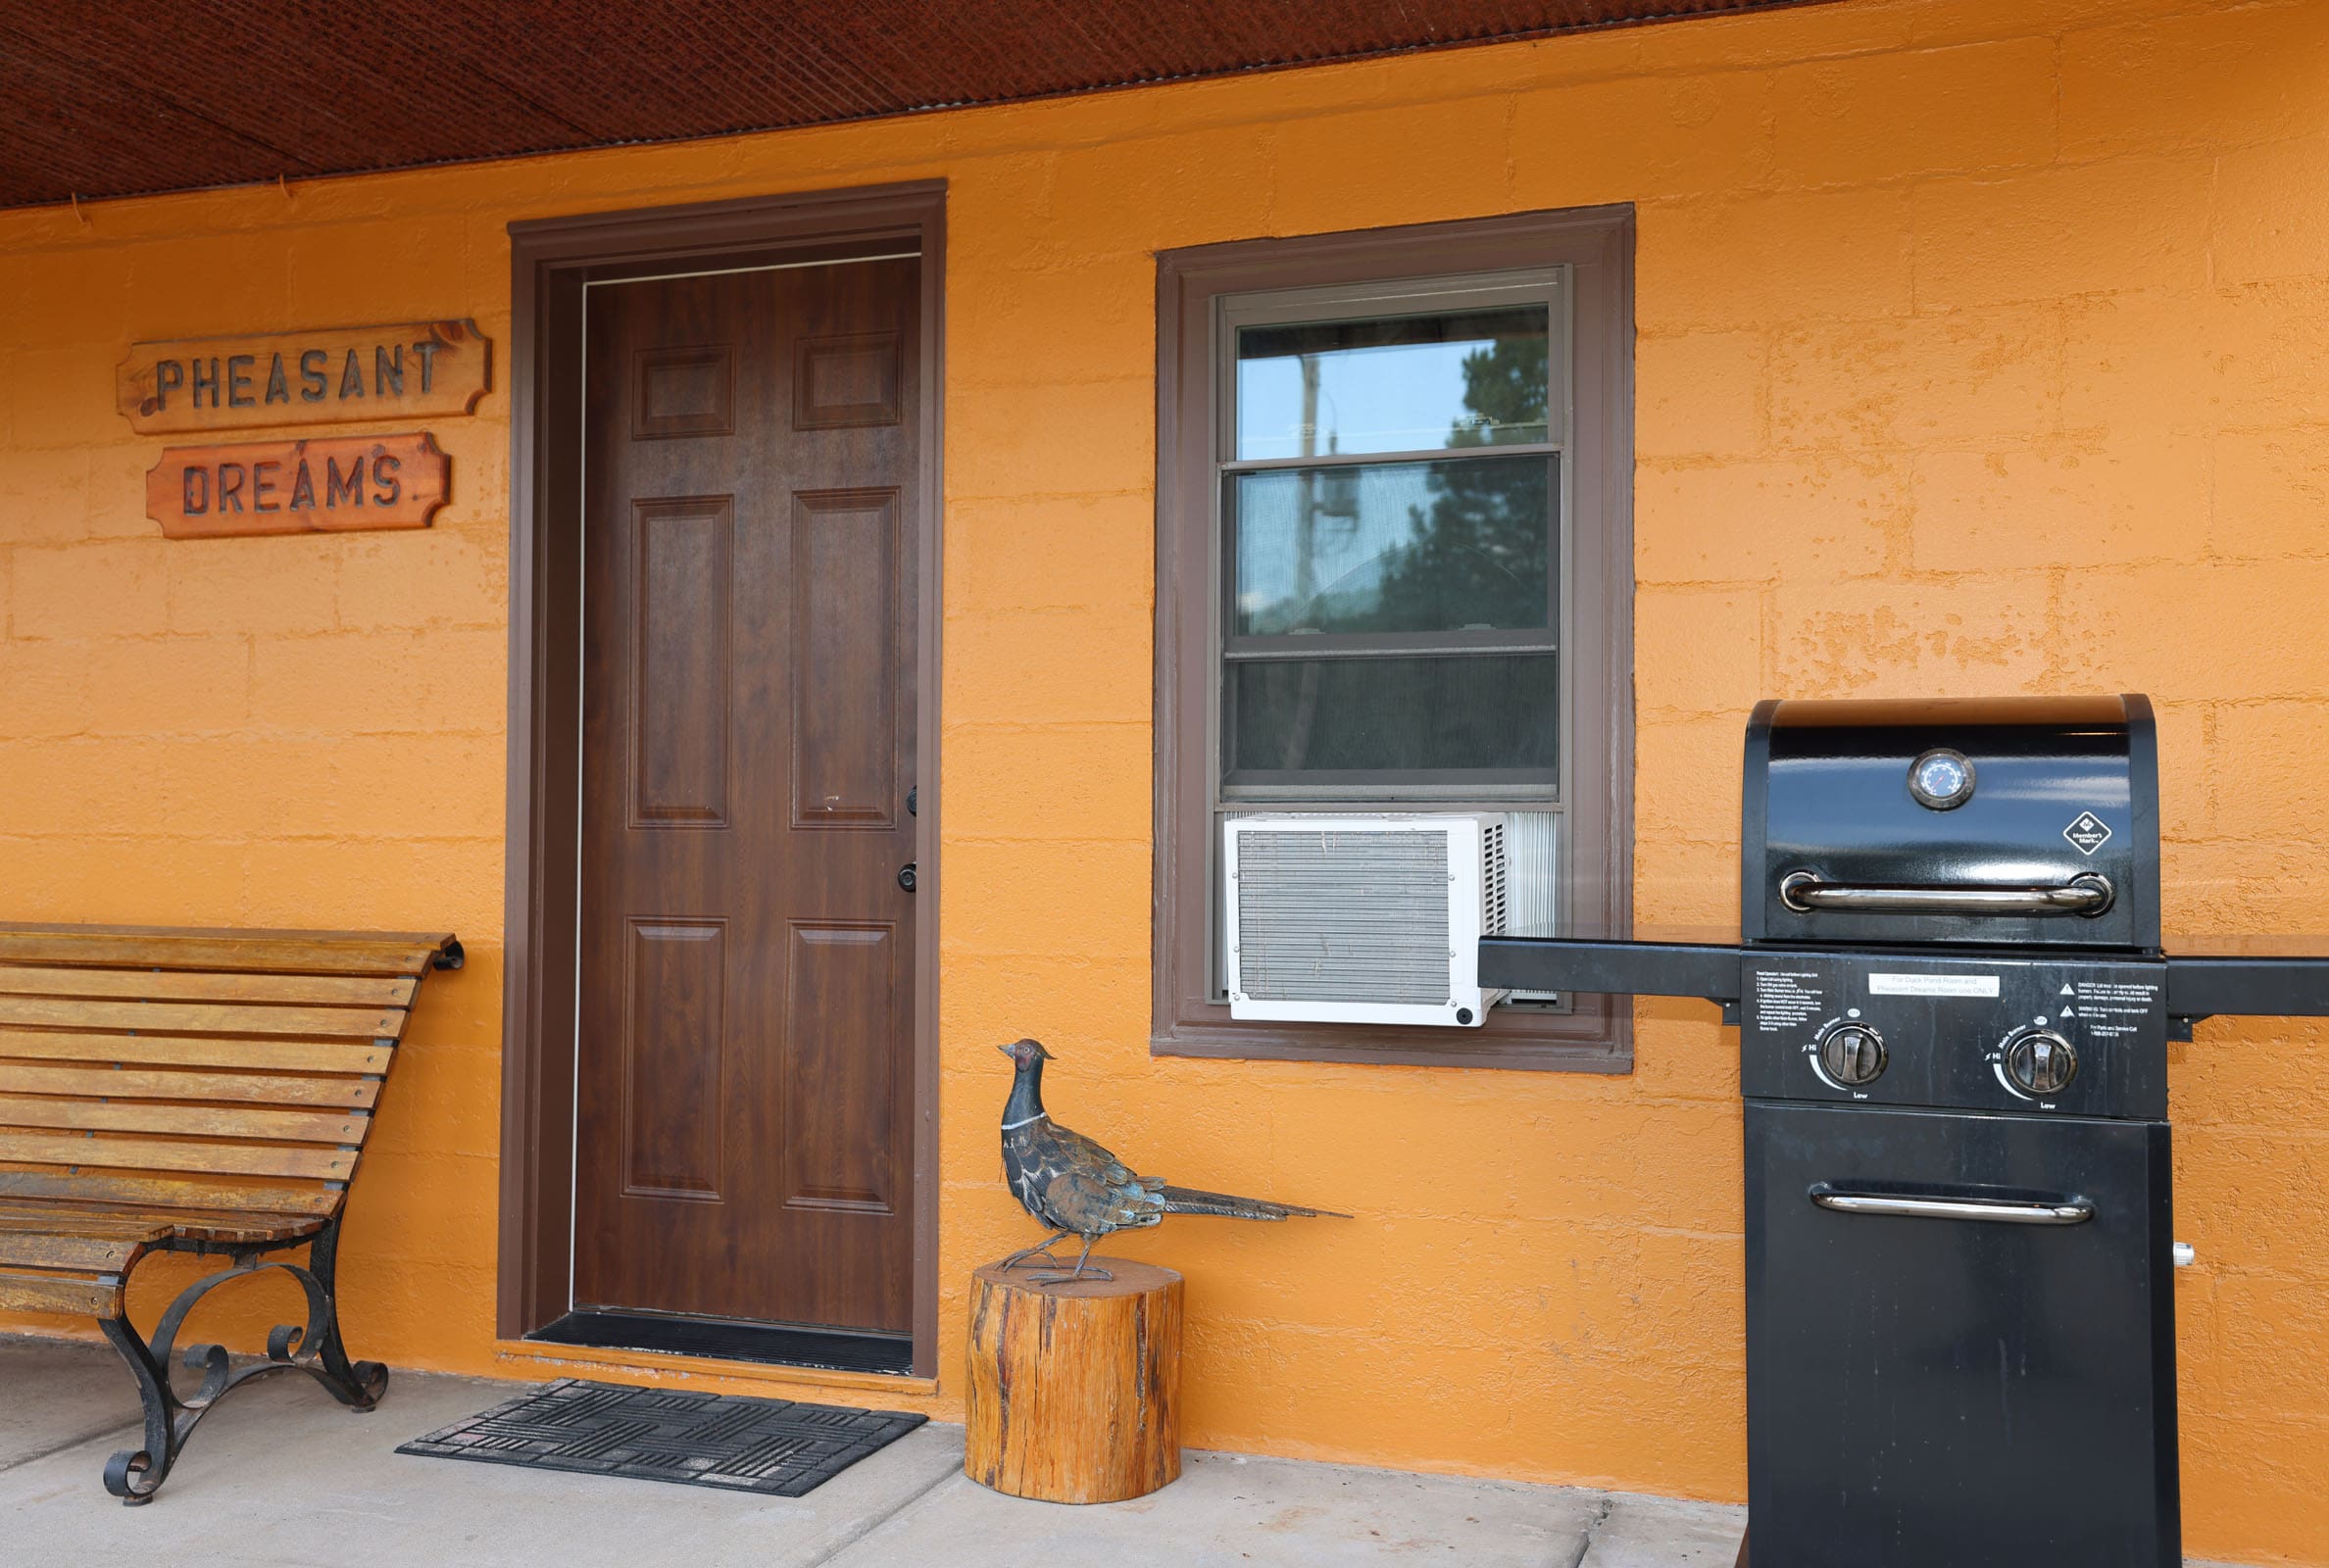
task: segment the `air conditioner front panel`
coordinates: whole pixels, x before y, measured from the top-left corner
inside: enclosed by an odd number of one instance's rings
[[[1447,841],[1444,833],[1344,833],[1318,832],[1249,832],[1241,836],[1239,875],[1239,989],[1249,998],[1266,1001],[1327,1000],[1435,1006],[1449,1002],[1450,922]]]
[[[1226,825],[1227,986],[1233,1016],[1241,1018],[1388,1024],[1477,1025],[1496,996],[1482,994],[1476,983],[1476,944],[1484,930],[1500,929],[1504,897],[1503,821],[1497,816],[1447,814],[1381,816],[1290,813],[1231,818]]]

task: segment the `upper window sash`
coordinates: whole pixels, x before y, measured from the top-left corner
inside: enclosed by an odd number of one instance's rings
[[[1212,447],[1214,465],[1224,469],[1502,456],[1566,451],[1573,440],[1571,267],[1566,264],[1551,268],[1333,287],[1270,290],[1221,297],[1216,303],[1212,370],[1214,388]],[[1532,305],[1547,307],[1548,438],[1541,442],[1412,448],[1390,452],[1241,459],[1238,455],[1238,334],[1243,328],[1435,315]]]

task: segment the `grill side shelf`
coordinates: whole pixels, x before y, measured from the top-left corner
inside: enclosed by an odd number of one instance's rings
[[[2329,1016],[2329,956],[2242,955],[2216,956],[2198,955],[2167,957],[2167,1008],[2173,1016],[2190,1020],[2216,1015],[2281,1016]]]
[[[1497,989],[1693,997],[1729,1004],[1742,996],[1742,953],[1738,947],[1599,939],[1504,936],[1482,939],[1477,950],[1481,985]]]

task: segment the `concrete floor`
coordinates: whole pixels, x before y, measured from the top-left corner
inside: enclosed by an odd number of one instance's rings
[[[705,1489],[396,1455],[397,1445],[511,1397],[510,1383],[400,1373],[378,1411],[353,1416],[301,1376],[268,1379],[239,1392],[205,1421],[159,1499],[144,1508],[124,1509],[101,1490],[105,1458],[135,1439],[136,1405],[129,1380],[108,1347],[0,1336],[0,1560],[48,1568],[188,1561],[308,1568],[518,1565],[721,1568],[1020,1568],[1042,1561],[1124,1568],[1342,1568],[1438,1562],[1468,1568],[1731,1568],[1743,1510],[1643,1496],[1190,1451],[1181,1482],[1138,1502],[1076,1508],[1028,1502],[988,1492],[963,1477],[961,1428],[926,1425],[798,1500],[746,1497]]]

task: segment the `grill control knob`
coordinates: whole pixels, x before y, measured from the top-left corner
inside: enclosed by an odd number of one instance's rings
[[[2004,1050],[2004,1064],[2007,1075],[2015,1086],[2030,1095],[2051,1096],[2069,1086],[2079,1068],[2076,1051],[2069,1041],[2055,1031],[2039,1028],[2025,1028],[2008,1037]]]
[[[1818,1051],[1820,1065],[1827,1076],[1842,1086],[1859,1086],[1872,1082],[1884,1072],[1887,1064],[1887,1053],[1881,1038],[1874,1029],[1860,1023],[1841,1023],[1829,1029],[1819,1040]]]

